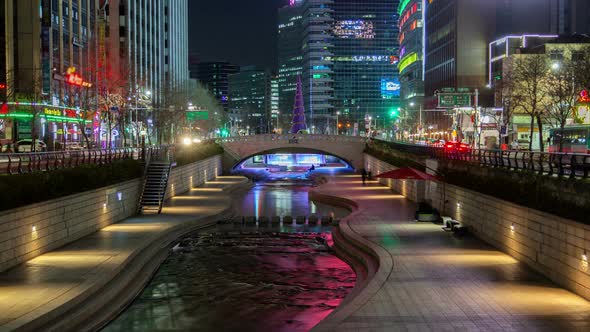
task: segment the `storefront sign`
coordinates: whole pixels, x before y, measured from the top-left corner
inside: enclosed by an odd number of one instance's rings
[[[57,109],[49,108],[45,107],[43,111],[43,114],[47,115],[56,116],[61,116],[62,114],[61,110]]]

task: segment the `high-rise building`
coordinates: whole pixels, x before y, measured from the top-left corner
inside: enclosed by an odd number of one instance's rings
[[[399,66],[401,89],[401,101],[402,107],[409,111],[418,110],[423,107],[424,89],[423,71],[424,45],[425,33],[424,35],[423,4],[423,0],[405,0],[400,2],[398,10],[399,16],[399,24],[400,32],[399,36],[400,46],[400,51],[399,55],[400,59]]]
[[[588,14],[590,11],[590,1],[584,0],[552,0],[552,22],[557,28],[557,33],[561,35],[584,34],[590,34],[590,20],[588,20]]]
[[[97,34],[99,41],[104,40],[99,47],[99,57],[105,81],[115,82],[123,80],[133,94],[149,95],[155,105],[163,103],[167,90],[173,90],[181,84],[188,84],[188,25],[187,0],[101,0],[100,15]]]
[[[231,64],[228,62],[221,61],[219,62],[201,62],[196,67],[196,78],[201,84],[205,85],[226,111],[228,110],[228,103],[229,99],[228,95],[229,85],[229,75],[234,74],[239,72],[239,66]]]
[[[486,85],[487,69],[485,60],[487,56],[488,44],[495,32],[496,22],[496,8],[497,1],[479,0],[449,0],[447,1],[432,1],[427,4],[425,10],[425,27],[426,31],[424,69],[425,91],[426,125],[445,130],[451,127],[454,118],[449,116],[445,110],[437,110],[437,99],[434,92],[449,88],[474,91],[476,89],[483,89]],[[480,91],[480,101],[491,97],[491,91]]]
[[[280,119],[280,93],[279,76],[272,76],[270,80],[270,116],[269,120],[270,122],[268,127],[272,130],[270,131],[281,132],[282,130]]]
[[[399,58],[398,25],[398,1],[378,0],[297,0],[279,11],[279,81],[281,110],[291,108],[297,75],[301,74],[305,111],[311,132],[321,133],[333,132],[336,127],[336,113],[340,112],[340,119],[356,122],[362,121],[370,114],[380,128],[389,124],[388,114],[399,107],[400,85],[397,67]]]
[[[352,122],[361,122],[368,116],[372,117],[378,127],[390,127],[390,113],[395,113],[400,106],[399,100],[400,94],[400,84],[397,65],[399,53],[398,1],[384,0],[334,0],[332,5],[334,22],[332,31],[334,48],[332,57],[333,67],[334,104],[341,115],[341,119],[346,119]]]
[[[278,16],[278,78],[279,100],[279,127],[282,122],[285,126],[291,121],[291,111],[295,94],[298,76],[302,75],[303,57],[303,0],[289,2],[291,4],[279,9]]]
[[[235,129],[236,127],[250,134],[259,134],[268,132],[271,109],[271,77],[268,71],[259,68],[255,66],[243,66],[238,73],[229,75],[229,103],[230,117]]]
[[[170,89],[187,88],[189,83],[189,70],[188,66],[189,62],[188,41],[188,0],[166,0],[164,8],[164,31],[165,35],[164,46],[164,59],[165,83],[170,84]],[[145,0],[146,5],[151,1]]]
[[[303,60],[302,79],[305,110],[308,115],[307,119],[312,133],[322,133],[327,131],[329,127],[329,121],[334,111],[334,97],[333,58],[334,57],[333,48],[332,28],[334,23],[332,7],[334,0],[304,0],[302,4],[303,14]]]
[[[1,116],[4,120],[0,125],[0,142],[5,143],[34,138],[44,140],[51,149],[55,143],[67,144],[81,140],[82,134],[91,123],[82,117],[95,105],[96,63],[96,39],[94,35],[96,20],[96,2],[92,0],[76,0],[50,1],[33,0],[29,1],[0,1],[1,25],[0,34],[5,46],[0,53],[0,93],[3,109]]]

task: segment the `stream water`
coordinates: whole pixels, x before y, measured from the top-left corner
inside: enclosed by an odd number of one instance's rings
[[[332,241],[328,228],[317,233],[291,233],[223,232],[215,227],[201,232],[191,234],[180,240],[181,249],[173,251],[138,298],[118,317],[105,327],[104,331],[307,331],[332,312],[352,289],[356,279],[354,272],[348,265],[333,254],[327,244]],[[332,213],[338,218],[348,214],[345,210],[310,202],[307,197],[310,186],[305,183],[285,185],[281,181],[256,185],[236,200],[238,213],[242,215],[272,216],[277,215],[328,215]]]

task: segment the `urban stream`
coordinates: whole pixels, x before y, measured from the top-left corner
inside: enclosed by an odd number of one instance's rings
[[[180,249],[172,250],[170,255],[141,294],[123,313],[104,328],[104,332],[121,331],[308,331],[335,309],[354,286],[356,277],[351,267],[334,255],[329,246],[332,238],[328,228],[315,229],[312,233],[297,232],[297,228],[288,227],[279,232],[248,230],[244,231],[228,230],[219,225],[187,236],[180,240]],[[248,191],[235,196],[237,215],[250,216],[273,216],[332,215],[339,219],[348,214],[347,210],[314,203],[308,200],[308,193],[313,185],[301,175],[282,174],[258,183]]]

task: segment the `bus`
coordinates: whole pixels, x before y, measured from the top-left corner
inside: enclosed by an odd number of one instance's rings
[[[548,152],[578,153],[582,153],[585,154],[590,153],[590,125],[579,125],[575,126],[566,126],[563,131],[559,128],[554,128],[550,129],[550,144],[548,148]],[[562,149],[560,152],[560,142],[562,142]]]

